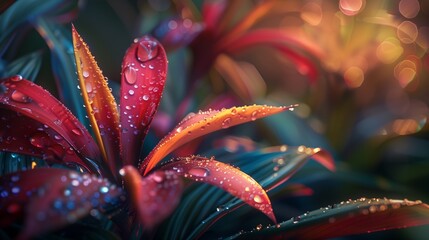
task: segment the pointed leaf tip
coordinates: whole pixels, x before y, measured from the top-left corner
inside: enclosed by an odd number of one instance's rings
[[[166,164],[160,169],[176,171],[175,173],[198,182],[203,182],[211,184],[220,188],[228,192],[234,196],[241,199],[249,205],[257,209],[266,215],[276,224],[276,219],[272,209],[270,200],[264,189],[250,176],[236,168],[224,163],[211,159],[195,156],[192,157],[180,158]]]
[[[216,110],[202,111],[190,114],[171,131],[168,135],[164,137],[145,159],[142,164],[139,170],[145,174],[146,174],[160,161],[167,155],[177,148],[190,141],[206,134],[216,131],[262,118],[287,110],[292,110],[297,105],[278,107],[263,105],[253,105],[251,106],[234,107],[228,109]]]
[[[115,100],[108,86],[106,78],[103,75],[97,63],[91,53],[87,45],[72,24],[72,29],[73,45],[79,81],[79,85],[89,119],[99,147],[104,159],[113,173],[117,173],[120,165],[119,152],[119,116]]]
[[[161,98],[165,83],[167,74],[167,59],[165,51],[159,42],[154,38],[150,36],[144,36],[138,39],[135,39],[133,44],[129,48],[126,53],[122,63],[121,90],[120,110],[121,138],[120,136],[122,157],[125,164],[135,165],[138,159],[142,142],[148,130]]]

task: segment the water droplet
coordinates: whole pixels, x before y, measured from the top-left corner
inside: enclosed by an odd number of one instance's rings
[[[163,175],[160,174],[162,173],[155,172],[153,175],[153,180],[158,183],[161,183],[164,179]]]
[[[226,128],[230,127],[231,122],[231,118],[227,117],[229,118],[227,118],[224,120],[223,120],[222,124],[222,128]]]
[[[22,80],[24,78],[20,75],[17,75],[13,76],[9,79],[12,81],[17,82]]]
[[[251,120],[254,121],[258,118],[257,117],[258,111],[255,111],[251,113]]]
[[[11,95],[11,99],[16,102],[24,103],[28,103],[32,101],[31,98],[26,95],[22,93],[17,90],[13,91]]]
[[[157,42],[149,38],[142,38],[144,39],[140,39],[139,45],[138,45],[136,54],[137,59],[141,62],[145,62],[150,60],[156,57],[158,54],[159,47]]]
[[[12,193],[17,194],[20,192],[20,188],[16,186],[17,187],[13,187],[11,190]]]
[[[104,186],[100,188],[99,191],[104,194],[108,192],[109,190],[109,188],[105,186]]]
[[[129,65],[123,71],[125,81],[129,84],[133,84],[135,83],[137,79],[136,77],[137,73],[136,74],[136,69]]]
[[[87,93],[91,93],[93,90],[92,86],[90,82],[86,82],[85,85],[85,86]]]
[[[154,66],[153,65],[149,65],[149,69],[153,70],[154,68]]]
[[[89,72],[87,71],[83,71],[82,74],[84,78],[90,77],[89,76]]]
[[[177,133],[180,133],[182,131],[182,127],[178,127],[176,130]]]
[[[34,134],[34,136],[30,138],[30,141],[31,145],[32,145],[38,148],[43,148],[47,146],[47,140],[45,136],[43,135],[36,134],[35,136]]]
[[[256,195],[253,197],[254,202],[258,203],[262,203],[263,201],[264,200],[260,197],[262,196]]]
[[[210,173],[210,171],[209,170],[205,168],[197,167],[198,168],[193,168],[188,171],[188,174],[192,175],[196,177],[207,177]]]
[[[147,95],[143,95],[142,99],[145,101],[147,101],[149,98],[149,96]]]
[[[72,129],[71,131],[76,135],[80,136],[81,135],[81,131],[78,129]]]
[[[135,91],[134,93],[134,90],[131,89],[128,91],[129,95],[132,95],[130,96],[134,95]]]
[[[245,187],[245,191],[248,192],[250,191],[250,188],[249,187]]]
[[[258,224],[256,227],[256,230],[260,231],[262,228],[262,224]]]
[[[301,220],[301,217],[299,216],[293,218],[293,223],[296,224]]]

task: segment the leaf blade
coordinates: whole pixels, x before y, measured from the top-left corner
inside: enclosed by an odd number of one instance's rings
[[[125,165],[134,165],[137,161],[139,157],[142,142],[149,128],[154,115],[158,107],[165,84],[167,71],[167,59],[165,51],[159,42],[151,36],[144,36],[135,40],[126,53],[122,63],[121,89],[120,110],[120,115],[121,133],[120,137],[122,158]]]
[[[275,223],[276,219],[273,212],[270,200],[265,191],[253,178],[236,168],[213,159],[193,156],[194,157],[180,158],[176,161],[169,162],[160,169],[174,170],[177,174],[193,180],[199,182],[199,181],[214,185],[228,192],[234,196],[242,200],[249,205],[263,213]]]
[[[114,98],[108,87],[107,82],[90,51],[89,48],[77,31],[73,25],[72,28],[73,45],[79,81],[81,92],[92,127],[101,152],[105,161],[114,175],[118,174],[117,172],[120,167],[119,146],[119,116],[116,103]]]
[[[240,124],[256,120],[257,119],[269,116],[292,108],[292,106],[288,107],[277,107],[262,105],[254,105],[252,106],[235,107],[218,111],[214,111],[200,112],[196,114],[191,114],[176,126],[173,131],[166,135],[150,153],[145,159],[139,169],[143,174],[147,174],[151,169],[169,153],[186,143],[190,141],[206,134]]]
[[[384,199],[368,199],[363,198],[353,201],[350,200],[330,207],[320,209],[294,218],[288,221],[283,222],[276,226],[272,226],[256,231],[242,233],[232,236],[226,239],[245,239],[249,238],[256,239],[265,239],[268,237],[286,239],[324,239],[384,230],[424,225],[429,223],[429,206],[419,201],[398,200]]]

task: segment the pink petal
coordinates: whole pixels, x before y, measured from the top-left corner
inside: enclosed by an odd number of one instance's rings
[[[3,140],[0,143],[0,150],[18,153],[38,157],[43,159],[50,163],[72,163],[77,164],[91,173],[91,168],[87,168],[87,163],[82,160],[71,147],[69,143],[55,131],[50,127],[23,115],[10,110],[0,108],[0,125],[3,126],[0,130],[0,135]]]
[[[135,209],[140,220],[146,228],[152,228],[165,219],[172,213],[178,204],[183,190],[182,183],[175,172],[171,171],[157,171],[144,178],[143,179],[137,169],[132,166],[125,166],[120,172],[124,179],[125,185],[131,197],[132,204]]]
[[[215,29],[221,19],[223,13],[226,7],[226,1],[204,1],[202,8],[202,13],[203,21],[207,29],[207,30],[212,31]]]
[[[121,143],[121,152],[124,163],[132,165],[136,163],[139,157],[142,142],[148,130],[153,117],[158,107],[165,83],[167,71],[167,60],[165,51],[158,41],[149,36],[143,36],[142,38],[136,39],[127,51],[123,60],[122,66],[121,89],[120,112],[121,135],[120,139]]]
[[[41,87],[29,81],[24,79],[20,75],[1,80],[1,84],[6,87],[6,91],[0,95],[0,108],[12,110],[46,125],[54,130],[70,144],[78,153],[95,161],[99,159],[100,154],[96,144],[86,129],[70,111],[47,91]]]
[[[190,141],[206,134],[240,124],[252,121],[278,113],[293,107],[278,107],[259,105],[252,105],[254,106],[235,107],[218,111],[214,110],[204,112],[200,112],[196,114],[191,113],[180,123],[167,136],[163,138],[147,157],[143,162],[139,170],[145,174],[146,174],[160,161],[167,155],[177,148]]]
[[[119,116],[115,100],[107,84],[107,82],[90,51],[87,45],[80,36],[74,27],[72,27],[73,44],[79,81],[81,92],[92,127],[94,133],[105,162],[109,165],[111,172],[116,175],[120,167],[119,146]]]
[[[2,196],[0,199],[0,213],[1,219],[8,219],[13,218],[13,221],[8,220],[0,222],[6,226],[17,219],[24,217],[24,229],[17,238],[26,239],[51,231],[56,230],[64,226],[75,222],[90,213],[94,215],[99,214],[99,211],[103,211],[105,206],[119,203],[116,201],[122,201],[119,197],[123,192],[105,180],[86,174],[80,174],[66,169],[44,168],[38,168],[30,171],[14,173],[3,177],[0,186]]]
[[[173,170],[178,174],[195,181],[208,183],[218,187],[241,199],[249,205],[257,209],[265,214],[274,222],[276,221],[272,208],[270,200],[265,191],[255,180],[245,173],[236,168],[213,159],[208,159],[203,157],[193,156],[194,157],[180,158],[176,161],[169,162],[160,169]]]

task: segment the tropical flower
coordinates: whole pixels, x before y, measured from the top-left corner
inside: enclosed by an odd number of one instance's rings
[[[157,164],[173,151],[189,141],[208,133],[268,116],[290,108],[256,105],[209,111],[190,114],[165,136],[145,159],[140,160],[140,153],[142,142],[148,130],[161,98],[167,74],[167,58],[164,50],[157,40],[149,36],[136,39],[126,53],[122,63],[121,96],[119,110],[102,73],[90,52],[88,47],[73,27],[72,31],[75,56],[80,89],[95,138],[95,142],[89,132],[67,108],[41,87],[19,76],[8,77],[0,82],[4,92],[0,95],[1,109],[2,133],[1,150],[39,157],[51,164],[58,163],[73,166],[78,171],[50,168],[36,168],[28,171],[15,173],[2,177],[1,200],[2,216],[6,215],[5,224],[9,224],[18,218],[24,217],[25,228],[20,235],[22,239],[69,224],[90,213],[95,214],[109,204],[116,204],[124,198],[122,189],[115,187],[123,182],[133,203],[132,207],[146,228],[151,228],[169,215],[179,201],[182,190],[182,185],[179,176],[215,185],[242,199],[246,203],[266,214],[272,221],[276,222],[269,198],[263,188],[249,176],[238,169],[210,158],[195,156],[175,159],[156,168]]]

